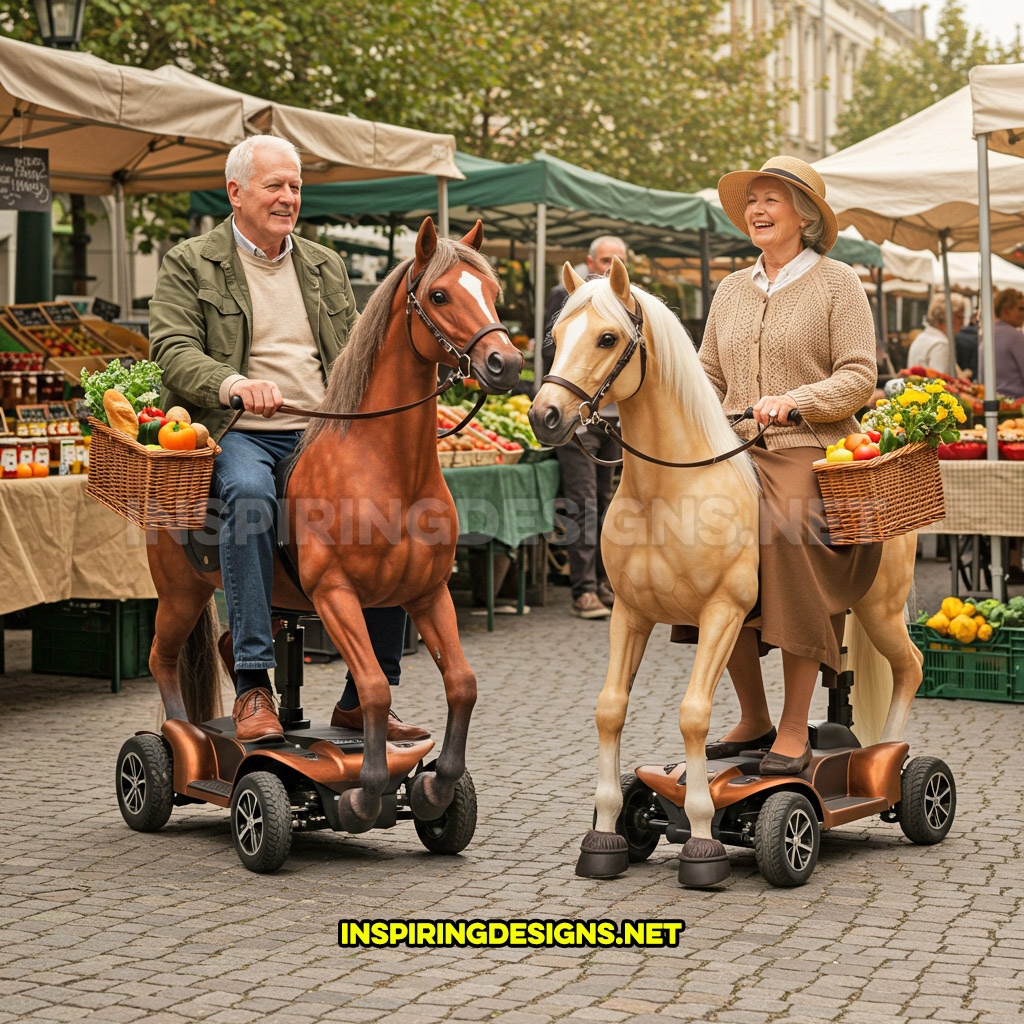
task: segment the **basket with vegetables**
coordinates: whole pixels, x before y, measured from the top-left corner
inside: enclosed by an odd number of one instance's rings
[[[924,656],[922,685],[918,696],[943,697],[1024,702],[1024,597],[1017,596],[1005,603],[990,598],[974,602],[952,597],[945,598],[937,612],[922,611],[917,620],[908,627],[912,639]]]
[[[876,407],[861,419],[865,433],[852,435],[827,450],[826,458],[813,464],[821,492],[833,544],[874,543],[896,537],[942,519],[945,515],[941,475],[938,464],[937,449],[940,444],[954,444],[959,438],[958,426],[966,417],[955,397],[947,392],[942,381],[935,380],[918,388],[907,388],[902,381],[894,381],[889,397],[877,400]]]
[[[178,406],[164,413],[153,404],[159,398],[161,370],[155,363],[143,360],[125,368],[115,359],[102,371],[91,374],[83,371],[82,380],[91,428],[90,463],[87,494],[141,528],[198,529],[204,526],[214,455],[220,451],[203,424],[192,423],[188,412]]]

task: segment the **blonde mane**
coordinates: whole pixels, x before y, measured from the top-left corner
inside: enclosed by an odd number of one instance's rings
[[[391,316],[391,307],[398,289],[404,286],[405,275],[411,262],[407,260],[395,268],[373,292],[351,332],[346,346],[331,367],[324,400],[319,407],[320,411],[346,413],[357,411],[369,383],[375,357],[384,344]],[[449,238],[438,238],[436,249],[424,271],[425,288],[418,293],[428,292],[436,280],[458,263],[464,262],[490,279],[498,281],[488,260],[470,246]],[[346,434],[352,421],[314,419],[305,429],[298,446],[300,451],[313,443],[323,432],[334,432],[340,441]]]
[[[639,302],[649,329],[650,361],[647,368],[656,367],[657,379],[669,398],[677,402],[684,409],[693,428],[705,437],[711,450],[716,453],[723,453],[737,446],[739,442],[701,365],[691,338],[683,325],[659,298],[631,283],[631,294]],[[630,335],[634,328],[623,305],[614,294],[606,277],[585,282],[570,295],[562,309],[558,320],[572,315],[589,303],[601,318],[614,322]],[[734,468],[743,484],[755,495],[759,487],[753,464],[748,455],[744,453],[729,460],[726,464]]]

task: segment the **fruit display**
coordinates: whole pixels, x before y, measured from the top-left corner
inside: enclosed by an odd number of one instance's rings
[[[1024,628],[1024,597],[1014,597],[1005,604],[994,599],[988,599],[975,603],[950,596],[944,599],[939,610],[933,614],[921,610],[916,622],[933,630],[941,636],[956,640],[962,644],[989,641],[1000,628]]]
[[[501,437],[483,425],[478,418],[474,418],[457,434],[438,439],[437,448],[443,465],[458,465],[496,463],[512,463],[518,460],[523,450],[521,445]],[[439,404],[437,414],[437,430],[453,430],[464,418],[469,410],[460,407],[450,408]]]
[[[959,443],[951,445],[940,445],[938,454],[940,459],[984,459],[987,455],[987,428],[981,424],[969,430],[960,431]],[[998,424],[997,440],[1000,457],[1012,461],[1024,461],[1024,418],[1004,420]]]
[[[52,358],[75,356],[100,355],[114,351],[105,341],[82,321],[72,306],[66,302],[57,304],[15,305],[3,307],[3,312],[8,322],[14,325],[21,340]]]

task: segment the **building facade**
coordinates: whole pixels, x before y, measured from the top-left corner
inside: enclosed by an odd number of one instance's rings
[[[894,54],[907,49],[924,37],[924,7],[916,7],[890,12],[873,0],[731,0],[729,15],[735,31],[752,33],[769,28],[788,13],[789,25],[774,54],[767,60],[766,78],[797,94],[790,106],[785,126],[787,152],[809,161],[819,159],[832,150],[831,139],[837,129],[837,118],[852,97],[855,74],[862,60],[878,40],[885,52]]]

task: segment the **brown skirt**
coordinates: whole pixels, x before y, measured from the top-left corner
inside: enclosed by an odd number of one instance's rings
[[[762,656],[775,646],[801,657],[813,658],[837,671],[847,609],[866,594],[876,575],[881,558],[882,544],[830,546],[820,491],[810,464],[825,454],[819,447],[798,447],[771,451],[757,447],[750,449],[763,489],[759,504],[759,598],[761,625],[757,632]],[[698,641],[697,627],[676,624],[671,633],[672,642],[690,643]]]

